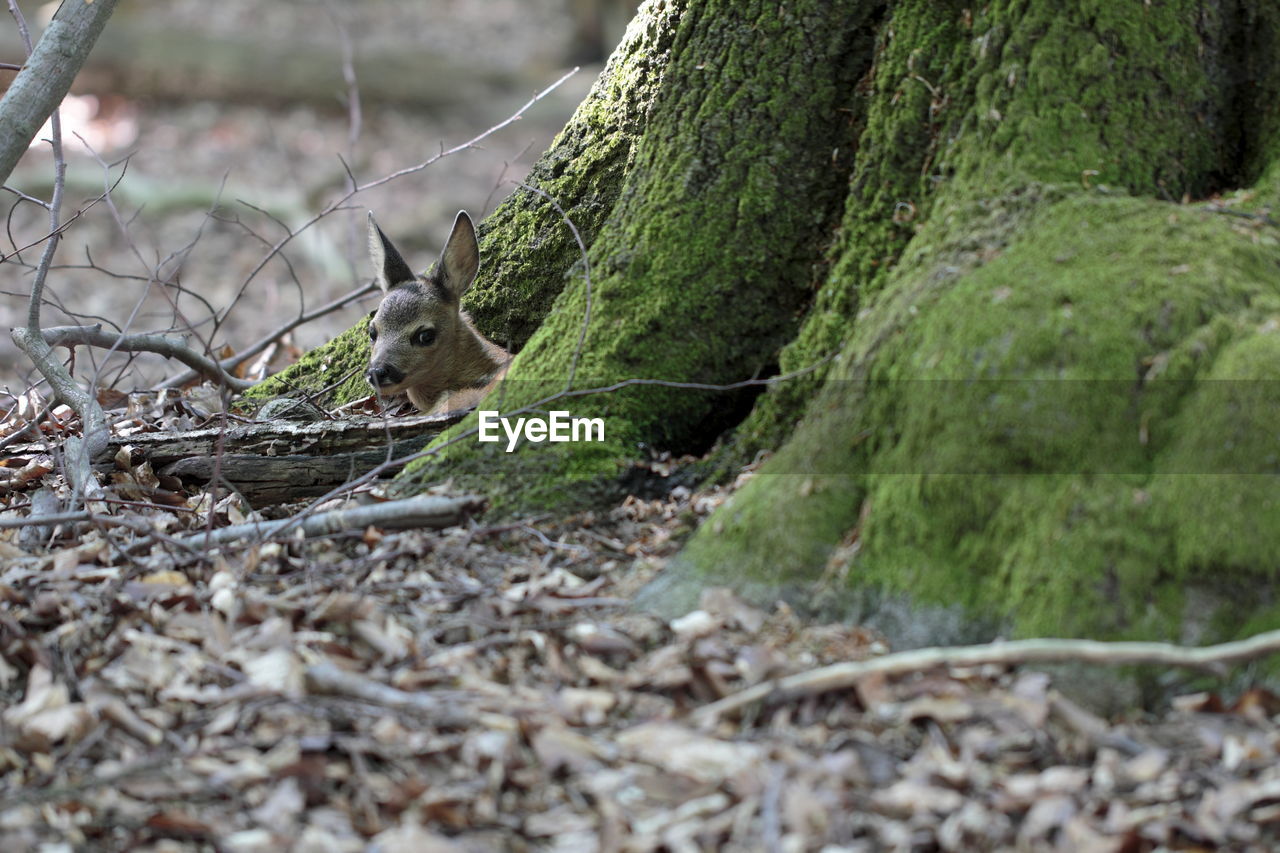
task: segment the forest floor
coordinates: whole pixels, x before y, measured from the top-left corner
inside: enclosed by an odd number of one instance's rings
[[[182,540],[193,532],[257,517],[234,494],[179,493],[136,458],[120,456],[95,522],[53,529],[29,524],[0,530],[0,850],[432,851],[1275,850],[1280,843],[1280,701],[1258,689],[1227,700],[1208,693],[1180,697],[1165,711],[1105,721],[1066,697],[1040,671],[991,665],[876,676],[711,717],[709,703],[770,679],[835,662],[875,658],[888,651],[880,638],[856,626],[810,622],[783,605],[759,610],[724,589],[706,589],[699,609],[672,621],[628,606],[635,591],[662,571],[683,540],[738,484],[624,502],[610,511],[503,524],[477,516],[443,530],[360,529],[325,538],[238,542],[213,551]],[[63,489],[52,458],[28,454],[0,459],[0,523],[26,518],[34,488]]]

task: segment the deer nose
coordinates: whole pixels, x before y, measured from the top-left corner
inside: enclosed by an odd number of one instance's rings
[[[404,373],[393,365],[375,365],[370,367],[366,373],[369,382],[375,387],[385,387],[395,385],[403,381],[405,377]]]

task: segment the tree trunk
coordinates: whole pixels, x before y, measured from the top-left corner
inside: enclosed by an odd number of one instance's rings
[[[807,404],[808,416],[758,476],[698,532],[685,553],[661,599],[676,602],[729,566],[738,584],[778,585],[826,575],[853,582],[860,614],[904,643],[924,643],[994,633],[1205,638],[1280,624],[1271,578],[1280,562],[1280,458],[1274,441],[1280,356],[1277,232],[1265,211],[1276,201],[1280,15],[1263,3],[1061,4],[1009,0],[971,12],[960,4],[900,2],[883,31],[868,113],[830,276],[782,364],[792,367],[838,344],[842,357]],[[748,435],[766,435],[776,412],[792,412],[796,396],[785,389],[757,408]]]
[[[727,438],[720,459],[741,462],[763,449],[777,451],[748,485],[697,532],[650,602],[677,609],[703,584],[725,581],[769,595],[823,578],[835,604],[910,644],[1004,632],[1205,639],[1280,624],[1270,579],[1280,563],[1278,409],[1266,380],[1280,378],[1280,249],[1268,210],[1280,193],[1280,13],[1264,2],[1054,3],[1047,0],[848,2],[774,4],[693,0],[646,4],[599,85],[535,172],[535,182],[570,212],[590,249],[590,321],[579,353],[588,279],[567,231],[537,194],[520,192],[482,228],[489,272],[474,306],[484,332],[523,349],[494,407],[516,410],[569,383],[579,389],[634,378],[732,384],[762,371],[818,367],[759,396],[747,418],[729,396],[652,385],[543,405],[606,418],[606,443],[522,446],[515,454],[466,438],[410,472],[419,483],[449,476],[493,495],[502,509],[567,507],[607,495],[645,447],[692,451]]]
[[[614,203],[589,246],[588,265],[573,265],[568,283],[517,359],[499,397],[503,410],[564,407],[577,416],[606,418],[606,441],[595,444],[525,445],[510,455],[499,445],[465,442],[450,447],[447,461],[428,460],[414,471],[421,477],[451,476],[460,481],[485,483],[502,509],[526,509],[577,506],[606,494],[641,446],[700,451],[742,415],[740,401],[723,394],[647,385],[548,404],[539,402],[563,390],[599,388],[637,378],[719,385],[764,373],[797,327],[822,237],[834,223],[849,162],[838,153],[849,135],[857,82],[872,63],[874,3],[853,3],[833,22],[827,2],[776,3],[737,1],[690,3],[674,23],[670,60],[655,76],[660,81]]]
[[[95,3],[66,3],[60,7],[30,57],[0,100],[0,184],[6,182],[18,160],[26,151],[39,129],[61,102],[115,7],[117,0],[99,0]]]

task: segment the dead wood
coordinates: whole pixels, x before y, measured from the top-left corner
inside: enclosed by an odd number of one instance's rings
[[[253,506],[264,506],[301,497],[317,496],[381,464],[419,451],[436,435],[461,418],[460,413],[391,419],[346,418],[342,420],[305,423],[285,420],[237,423],[186,431],[112,435],[107,450],[109,457],[126,445],[146,459],[157,472],[203,486],[216,476],[232,484]],[[42,443],[17,446],[8,451],[14,455],[47,452],[47,446]]]
[[[313,694],[342,696],[393,709],[419,712],[429,716],[434,724],[444,726],[464,726],[474,721],[474,713],[465,712],[460,705],[460,692],[451,690],[447,696],[438,696],[423,692],[408,692],[379,682],[362,674],[343,669],[327,661],[308,666],[305,676],[308,691]]]
[[[431,495],[420,495],[406,499],[324,512],[301,519],[296,518],[246,523],[191,535],[179,541],[207,548],[245,538],[265,538],[289,530],[300,530],[305,537],[318,537],[350,530],[358,531],[371,526],[400,529],[421,528],[442,528],[455,525],[484,506],[484,498],[477,496],[446,497]]]
[[[970,646],[914,649],[869,660],[841,662],[756,685],[697,709],[692,716],[698,723],[712,723],[724,715],[758,703],[775,704],[796,698],[854,687],[863,679],[873,675],[898,675],[946,666],[965,666],[1059,662],[1084,662],[1104,665],[1157,664],[1203,670],[1221,676],[1227,666],[1280,652],[1280,630],[1258,634],[1244,640],[1197,648],[1150,642],[1108,642],[1074,639],[1030,639]]]

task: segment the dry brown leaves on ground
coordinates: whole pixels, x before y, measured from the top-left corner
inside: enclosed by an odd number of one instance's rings
[[[767,613],[713,588],[698,610],[671,622],[628,609],[631,592],[661,569],[679,540],[725,496],[677,489],[661,501],[630,500],[610,514],[509,525],[469,524],[441,532],[365,530],[316,542],[294,539],[194,552],[122,525],[82,525],[74,539],[0,532],[0,850],[435,851],[953,850],[1268,850],[1280,845],[1280,770],[1275,697],[1253,690],[1227,711],[1212,697],[1190,698],[1164,716],[1113,725],[1060,696],[1043,674],[989,667],[864,680],[853,690],[807,697],[702,731],[687,722],[688,711],[764,679],[885,651],[877,636],[845,625],[808,625],[782,605]],[[180,507],[102,507],[102,514],[144,520],[167,535],[252,514],[230,499],[197,495]],[[6,487],[8,506],[19,506],[31,485],[54,477],[52,466],[29,460]],[[124,463],[117,488],[146,479]]]

